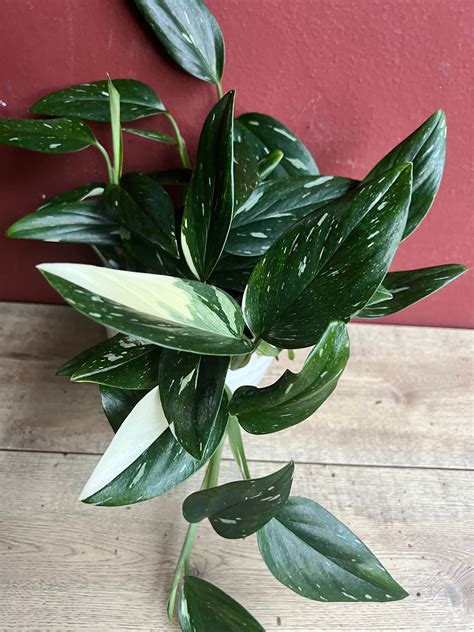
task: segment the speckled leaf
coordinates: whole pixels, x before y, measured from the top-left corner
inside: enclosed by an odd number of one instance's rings
[[[349,340],[344,322],[333,322],[329,326],[319,342],[309,354],[301,371],[296,374],[288,370],[273,384],[264,388],[258,388],[251,386],[242,386],[234,394],[231,400],[229,410],[231,414],[236,416],[242,427],[248,432],[255,434],[265,434],[279,431],[304,421],[322,405],[334,390],[349,358]]]
[[[206,280],[214,268],[224,248],[232,220],[234,208],[233,149],[233,120],[234,92],[228,92],[212,109],[205,122],[199,141],[196,164],[187,193],[181,231],[181,242],[186,261],[196,278]]]
[[[219,444],[225,431],[227,420],[227,399],[225,395],[202,461],[196,460],[177,442],[163,412],[158,387],[147,393],[136,405],[122,424],[91,476],[81,495],[81,500],[89,504],[108,506],[117,506],[137,503],[160,495],[175,487],[193,474],[208,461]]]
[[[381,318],[402,310],[419,301],[442,288],[466,272],[466,267],[460,264],[449,264],[438,266],[413,270],[394,272],[389,272],[383,282],[391,296],[374,304],[370,304],[358,313],[358,317],[365,318]]]
[[[446,148],[446,118],[444,112],[440,110],[435,113],[416,130],[383,158],[371,171],[365,180],[378,177],[393,166],[408,161],[413,163],[413,189],[408,218],[403,237],[409,236],[419,225],[429,210],[437,193],[442,177],[444,168]]]
[[[121,183],[126,192],[125,196],[119,186],[111,191],[112,197],[116,195],[119,202],[120,213],[123,221],[130,231],[151,242],[158,245],[172,256],[179,256],[175,230],[174,208],[168,193],[149,176],[136,173],[129,173],[122,178]],[[129,201],[130,196],[134,204]]]
[[[174,144],[176,143],[175,139],[171,136],[165,133],[154,130],[148,130],[129,128],[122,128],[122,131],[144,138],[158,142],[169,144]]]
[[[234,143],[234,203],[235,209],[238,209],[246,200],[259,183],[260,179],[258,170],[259,164],[254,154],[247,145],[240,143]]]
[[[225,58],[224,42],[220,28],[215,18],[206,6],[202,0],[133,0],[151,27],[154,33],[169,54],[182,68],[195,77],[208,82],[219,83],[223,73]]]
[[[237,117],[235,124],[235,138],[237,142],[242,142],[248,145],[253,151],[258,160],[262,160],[275,150],[280,150],[284,155],[280,163],[267,177],[273,179],[307,175],[318,175],[319,171],[315,162],[305,145],[284,125],[275,119],[267,115],[259,113],[248,113]]]
[[[20,219],[9,228],[6,234],[10,238],[40,240],[52,242],[81,243],[100,245],[117,245],[121,243],[118,224],[108,217],[104,212],[104,203],[100,200],[92,200],[49,205]]]
[[[293,225],[267,252],[257,264],[251,276],[244,295],[244,312],[248,325],[255,335],[281,348],[300,348],[316,344],[332,320],[348,321],[367,303],[383,280],[398,246],[405,226],[411,191],[411,164],[406,164],[394,168],[379,179],[370,181],[339,199],[333,201]]]
[[[183,515],[188,522],[195,523],[208,518],[216,532],[223,537],[231,539],[243,538],[259,530],[272,519],[287,500],[291,489],[295,464],[291,462],[278,471],[262,478],[231,482],[220,486],[202,490],[192,494],[185,499],[183,506]]]
[[[146,394],[147,390],[133,390],[123,389],[102,385],[99,388],[102,406],[105,414],[114,432],[116,432],[137,404]]]
[[[408,596],[405,590],[393,579],[368,548],[340,521],[314,501],[301,497],[291,497],[275,517],[258,534],[258,542],[261,554],[267,566],[276,579],[296,593],[306,598],[326,602],[363,601],[383,602],[399,600]]]
[[[216,267],[210,277],[209,282],[220,287],[236,291],[243,292],[253,270],[260,257],[240,256],[225,254],[219,261]]]
[[[83,185],[56,195],[49,198],[40,206],[38,210],[46,208],[49,206],[55,206],[59,204],[83,201],[87,199],[102,195],[106,185],[103,183],[95,182],[89,184]]]
[[[95,121],[110,121],[108,80],[76,85],[47,95],[35,103],[30,109],[31,113],[46,115],[72,117]],[[120,94],[120,117],[122,122],[134,120],[164,112],[166,109],[158,95],[147,85],[139,81],[128,79],[114,79],[113,84]]]
[[[265,632],[264,628],[257,621],[245,608],[217,587],[202,579],[197,577],[186,575],[180,597],[178,612],[179,621],[182,632]]]
[[[158,384],[158,372],[161,349],[155,345],[146,344],[140,340],[126,336],[122,334],[118,334],[112,338],[106,340],[83,352],[71,360],[58,370],[57,374],[70,377],[71,381],[84,382],[91,382],[124,389],[150,389]]]
[[[99,323],[131,336],[169,348],[211,355],[232,355],[245,354],[252,350],[252,343],[244,334],[244,321],[239,306],[231,297],[216,288],[199,282],[158,275],[107,269],[83,264],[53,264],[37,266],[48,281],[68,303],[80,312]]]
[[[170,425],[174,424],[175,434],[178,441],[189,453],[197,459],[201,459],[211,434],[220,406],[224,390],[225,377],[229,366],[230,357],[207,356],[169,350],[164,350],[160,360],[159,382],[161,397],[164,413]]]
[[[96,138],[88,126],[78,120],[60,119],[39,120],[13,119],[0,118],[0,143],[33,151],[58,154],[79,151],[96,143]]]
[[[382,285],[380,285],[370,299],[366,305],[366,307],[378,304],[378,303],[386,301],[392,299],[392,294]]]
[[[324,205],[330,200],[340,197],[356,184],[353,180],[329,176],[306,177],[304,176],[265,182],[256,188],[246,202],[236,210],[229,235],[226,244],[226,251],[235,255],[252,256],[262,256],[276,239],[282,235],[292,224]]]

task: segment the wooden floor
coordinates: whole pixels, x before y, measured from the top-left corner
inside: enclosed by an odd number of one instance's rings
[[[254,537],[231,543],[221,539],[206,525],[200,528],[191,570],[232,594],[256,616],[268,632],[365,631],[450,631],[470,629],[473,606],[469,551],[473,541],[472,494],[474,332],[456,330],[368,325],[351,325],[352,357],[335,394],[312,419],[288,431],[261,438],[245,437],[253,475],[260,476],[273,471],[278,464],[293,457],[297,464],[293,492],[315,499],[352,527],[410,593],[408,600],[391,604],[321,604],[300,598],[277,583],[260,560]],[[127,508],[100,508],[83,505],[76,498],[112,434],[100,411],[97,390],[93,385],[74,385],[54,376],[55,369],[77,352],[103,338],[102,330],[66,307],[0,304],[0,478],[2,501],[0,512],[0,631],[127,630],[177,630],[165,621],[165,601],[186,526],[180,514],[181,500],[198,485],[194,479],[161,498]],[[222,477],[236,476],[235,466],[226,454]],[[278,363],[267,379],[271,381],[288,363]],[[301,364],[303,353],[292,366]]]

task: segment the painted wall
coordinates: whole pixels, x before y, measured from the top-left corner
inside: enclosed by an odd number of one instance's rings
[[[361,178],[378,159],[437,108],[445,108],[448,118],[448,155],[444,181],[434,206],[419,232],[402,246],[395,263],[398,269],[452,262],[473,263],[472,180],[473,148],[471,59],[474,12],[471,0],[237,0],[207,0],[222,27],[228,49],[224,88],[237,88],[237,111],[257,110],[268,113],[283,121],[306,142],[324,173]],[[0,0],[0,40],[2,47],[0,70],[0,116],[23,117],[29,105],[45,93],[71,84],[111,77],[139,78],[153,86],[174,113],[193,149],[201,123],[215,99],[213,88],[188,76],[167,59],[138,19],[130,0]],[[79,154],[49,156],[0,147],[0,228],[2,232],[13,221],[40,204],[43,198],[84,182],[105,177],[101,158],[91,148]],[[94,261],[86,247],[2,240],[0,246],[0,300],[55,302],[59,300],[33,268],[40,261]],[[446,289],[402,314],[391,318],[390,322],[465,327],[474,325],[474,287],[469,273]],[[127,169],[152,169],[176,159],[171,149],[130,137],[126,141]],[[143,126],[162,123],[157,119],[144,122]]]

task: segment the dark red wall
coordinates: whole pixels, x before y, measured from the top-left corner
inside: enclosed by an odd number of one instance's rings
[[[228,49],[224,88],[237,88],[237,111],[259,110],[276,116],[301,136],[315,156],[323,173],[361,178],[378,159],[436,109],[445,108],[448,118],[448,149],[446,173],[437,200],[422,228],[402,247],[395,263],[398,269],[452,262],[473,263],[472,183],[472,60],[473,0],[253,0],[207,0],[222,27]],[[193,149],[202,120],[215,99],[214,88],[190,77],[167,60],[137,18],[130,0],[0,0],[0,116],[23,117],[29,105],[43,94],[71,84],[112,77],[136,78],[151,84],[174,113]],[[41,203],[43,198],[79,184],[105,176],[100,156],[91,150],[64,156],[49,156],[0,147],[0,230]],[[1,239],[0,250],[0,299],[47,302],[58,300],[32,266],[41,261],[92,260],[87,248]],[[467,327],[474,325],[472,280],[469,273],[445,290],[395,317],[390,322]],[[149,169],[177,160],[170,149],[138,139],[126,139],[126,168]],[[144,122],[144,126],[163,123],[157,119]]]

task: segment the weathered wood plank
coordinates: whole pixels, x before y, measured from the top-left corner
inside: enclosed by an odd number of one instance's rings
[[[184,495],[199,484],[196,479],[160,499],[127,508],[98,508],[82,505],[76,500],[83,482],[98,459],[94,456],[53,454],[0,452],[0,479],[2,483],[2,510],[0,516],[0,629],[6,632],[22,630],[57,632],[65,630],[174,630],[166,625],[165,602],[185,528],[179,507]],[[261,562],[254,537],[230,543],[219,538],[206,524],[200,529],[191,569],[229,592],[249,608],[269,632],[304,632],[341,630],[349,632],[453,631],[468,630],[470,602],[468,576],[468,546],[472,543],[466,494],[472,479],[467,472],[385,468],[298,465],[293,492],[319,501],[359,534],[411,595],[406,601],[390,604],[318,604],[296,596],[275,581]],[[252,472],[259,477],[277,467],[270,464],[252,464]],[[234,464],[223,463],[223,479],[235,476]]]
[[[472,412],[474,408],[473,372],[474,333],[466,330],[402,327],[369,324],[350,326],[352,352],[350,361],[335,393],[311,419],[295,428],[262,438],[248,437],[248,455],[253,460],[286,460],[291,457],[302,462],[341,463],[464,468],[472,465]],[[0,382],[0,448],[28,449],[92,453],[101,453],[112,436],[98,405],[97,389],[92,385],[75,385],[54,376],[56,368],[79,351],[97,342],[102,335],[101,329],[67,307],[11,304],[0,304],[0,374],[8,377]],[[304,352],[298,352],[296,362],[282,361],[274,366],[265,382],[270,383],[284,368],[298,369],[304,358]]]

